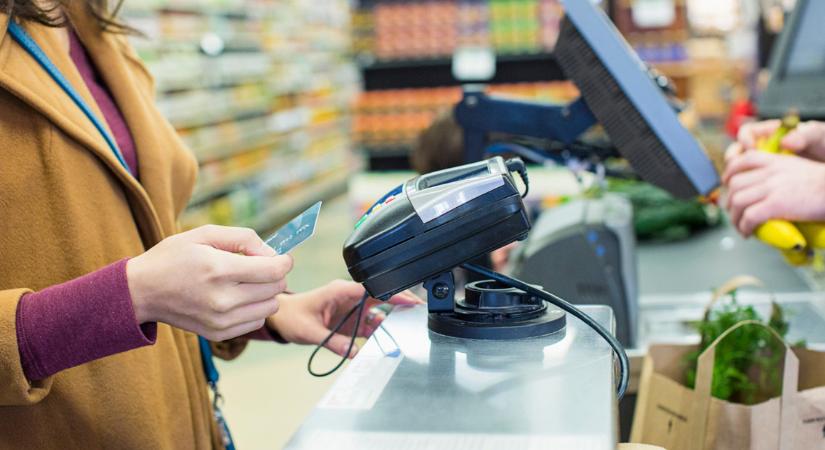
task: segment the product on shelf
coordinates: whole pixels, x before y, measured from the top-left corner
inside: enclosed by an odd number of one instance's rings
[[[353,16],[352,26],[354,31],[353,47],[356,53],[372,55],[380,60],[397,60],[448,57],[459,47],[472,46],[492,47],[500,54],[542,53],[552,50],[558,35],[562,9],[558,0],[420,0],[416,1],[385,1],[373,2],[357,11]]]
[[[411,147],[414,141],[423,130],[429,126],[439,113],[448,109],[461,100],[462,92],[460,87],[430,88],[369,91],[360,95],[355,107],[353,125],[353,138],[357,144],[371,152],[382,151],[405,150]],[[567,103],[578,96],[578,91],[571,82],[563,81],[554,82],[498,84],[488,86],[487,91],[491,94],[502,95],[522,99],[553,103]]]

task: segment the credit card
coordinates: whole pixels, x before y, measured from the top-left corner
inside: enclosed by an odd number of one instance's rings
[[[283,226],[268,238],[264,242],[276,251],[280,255],[286,254],[313,235],[314,233],[322,202],[320,201],[315,204]]]

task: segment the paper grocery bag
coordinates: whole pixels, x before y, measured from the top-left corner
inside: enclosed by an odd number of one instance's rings
[[[783,372],[782,396],[751,406],[732,403],[711,397],[711,379],[716,346],[736,328],[744,326],[760,326],[768,329],[779,339],[774,331],[760,322],[746,321],[732,327],[711,344],[699,358],[695,391],[684,385],[685,356],[697,346],[677,345],[653,345],[646,356],[642,371],[634,421],[631,434],[631,442],[659,445],[670,450],[732,449],[767,450],[825,449],[825,353],[802,349],[786,351]]]

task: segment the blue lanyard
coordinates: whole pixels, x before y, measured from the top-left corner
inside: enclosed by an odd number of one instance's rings
[[[64,76],[27,32],[17,23],[10,21],[8,27],[8,32],[21,47],[27,51],[65,92],[82,111],[100,133],[123,168],[130,174],[134,175],[119,149],[114,139],[108,132],[102,122]],[[198,336],[203,368],[208,383],[214,394],[213,409],[227,450],[235,449],[229,430],[217,405],[221,397],[217,389],[217,383],[219,379],[219,374],[213,360],[213,355],[209,341],[202,337]]]

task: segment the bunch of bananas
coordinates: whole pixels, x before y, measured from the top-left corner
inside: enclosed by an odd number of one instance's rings
[[[814,249],[825,248],[825,223],[813,222],[792,222],[780,219],[771,219],[760,225],[755,231],[755,236],[763,242],[780,250],[789,264],[798,265],[810,264]],[[795,114],[790,114],[783,118],[781,124],[774,134],[767,138],[761,139],[757,142],[757,149],[764,152],[782,154],[793,154],[793,152],[780,148],[782,139],[799,124],[799,117]]]

